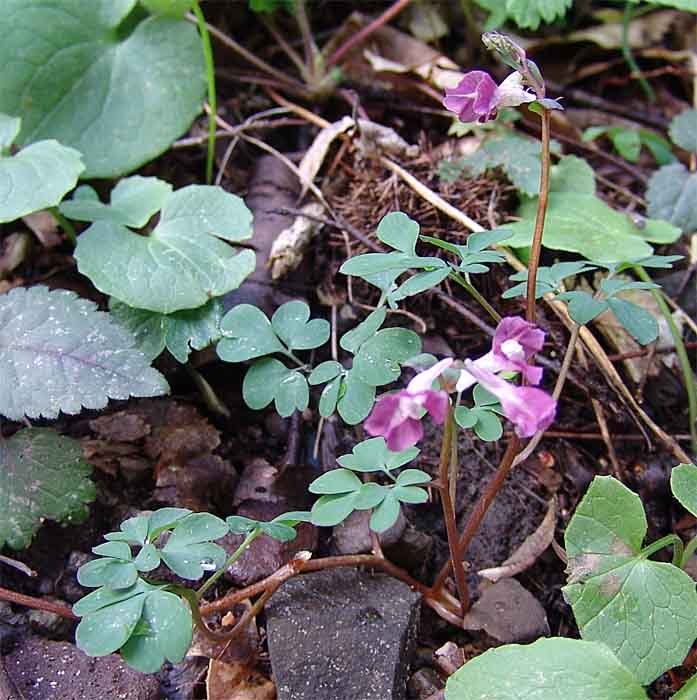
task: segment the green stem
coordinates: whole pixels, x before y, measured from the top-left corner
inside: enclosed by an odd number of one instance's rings
[[[673,546],[673,564],[679,567],[682,561],[684,546],[682,541],[676,534],[669,534],[647,546],[641,551],[640,556],[644,558],[647,558],[659,550],[669,546]]]
[[[260,528],[254,528],[247,536],[235,551],[228,559],[222,567],[217,571],[197,590],[196,595],[197,600],[201,600],[206,591],[210,589],[231,565],[241,557],[244,552],[251,544],[262,532]]]
[[[672,696],[672,700],[697,700],[697,674],[694,674],[687,682],[676,694]]]
[[[60,212],[57,207],[50,207],[48,210],[60,227],[62,228],[70,242],[75,246],[77,245],[77,235],[74,227]]]
[[[655,102],[656,98],[654,91],[646,79],[641,74],[641,70],[634,57],[629,42],[629,30],[631,22],[634,16],[634,6],[631,0],[627,0],[625,6],[623,18],[622,35],[622,52],[626,62],[630,69],[632,74],[638,81],[642,89],[651,103]]]
[[[688,401],[688,410],[689,430],[691,438],[691,445],[693,452],[697,452],[697,387],[688,354],[681,334],[675,322],[661,290],[652,289],[651,292],[658,306],[668,325],[673,341],[680,366]],[[651,283],[652,279],[643,267],[635,266],[636,275],[643,281]]]
[[[214,61],[210,37],[204,16],[200,8],[198,0],[195,0],[192,6],[200,35],[206,68],[206,73],[208,89],[208,101],[210,110],[209,117],[208,146],[206,165],[206,182],[210,185],[213,181],[213,170],[215,151],[217,103]]]
[[[466,290],[489,314],[496,323],[501,322],[501,316],[478,291],[472,284],[468,282],[457,273],[452,271],[449,277]]]
[[[687,563],[694,553],[697,548],[697,536],[689,541],[684,550],[680,567],[684,569]]]

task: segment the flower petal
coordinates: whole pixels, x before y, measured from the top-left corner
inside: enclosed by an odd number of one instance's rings
[[[447,392],[443,391],[428,391],[423,401],[423,406],[428,412],[436,424],[442,424],[447,414],[449,406],[449,400]]]
[[[404,392],[397,392],[397,393],[385,395],[379,398],[365,422],[364,427],[369,434],[375,436],[386,436],[393,427],[403,421],[404,419],[399,409],[401,397]]]
[[[494,80],[485,71],[470,71],[464,75],[459,84],[454,88],[446,90],[446,96],[443,103],[447,109],[456,113],[461,121],[465,122],[482,121],[495,117],[497,105],[496,93],[497,86]]]
[[[496,89],[496,96],[497,107],[514,107],[524,103],[534,102],[537,98],[536,95],[531,92],[522,85],[522,76],[517,70],[506,78]]]
[[[396,452],[401,452],[416,444],[423,436],[423,429],[419,420],[412,418],[408,418],[392,429],[385,436],[387,448],[391,451]]]
[[[407,385],[406,391],[411,394],[415,394],[431,390],[433,382],[439,376],[453,363],[453,358],[445,358],[432,366],[416,375]]]
[[[545,333],[534,325],[518,317],[507,317],[501,320],[497,327],[492,346],[493,359],[484,368],[493,371],[516,371],[521,373],[530,384],[538,385],[541,380],[542,369],[529,364],[530,358],[540,351],[544,343]],[[482,366],[478,360],[477,366]]]

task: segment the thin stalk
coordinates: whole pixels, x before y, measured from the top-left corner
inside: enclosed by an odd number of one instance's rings
[[[469,608],[470,598],[465,572],[458,554],[458,538],[456,517],[451,492],[451,470],[456,470],[456,465],[451,464],[452,448],[452,443],[457,434],[454,423],[452,406],[450,407],[446,418],[439,462],[439,476],[441,500],[450,552],[450,562],[452,566],[459,597],[463,612]]]
[[[697,389],[689,357],[681,334],[675,322],[665,299],[662,290],[652,289],[651,292],[658,306],[668,325],[675,346],[675,350],[680,366],[688,401],[688,416],[692,450],[697,453]],[[636,275],[643,281],[651,283],[652,279],[643,267],[635,266]]]
[[[673,547],[673,564],[679,567],[683,559],[684,546],[682,540],[676,534],[669,534],[647,546],[640,553],[640,557],[647,558],[656,552],[666,547],[671,546]]]
[[[48,210],[60,227],[62,228],[70,242],[75,246],[77,245],[77,236],[76,231],[72,224],[61,214],[57,207],[50,207]]]
[[[328,69],[339,62],[349,51],[362,42],[371,34],[379,28],[388,22],[410,4],[412,0],[397,0],[378,17],[365,26],[358,32],[352,36],[334,52],[327,61],[326,65]]]
[[[694,553],[697,548],[697,536],[692,538],[685,547],[680,565],[680,568],[685,568],[685,566]]]
[[[260,14],[259,18],[266,28],[277,42],[280,47],[296,67],[302,76],[303,74],[304,76],[305,66],[301,57],[300,56],[285,39],[281,33],[277,30],[272,18],[267,18]]]
[[[551,115],[550,110],[544,109],[541,121],[542,125],[541,142],[541,169],[540,188],[535,225],[528,266],[526,320],[531,323],[535,323],[536,317],[536,282],[541,250],[545,219],[549,196],[550,158],[550,135],[551,127],[550,123]]]
[[[634,57],[629,42],[629,30],[631,22],[634,16],[634,6],[631,0],[626,0],[623,18],[622,33],[622,53],[630,69],[632,74],[638,81],[642,89],[650,102],[655,102],[656,98],[655,93],[650,85],[641,73],[641,70]]]
[[[11,590],[0,587],[0,600],[5,601],[33,609],[43,610],[67,619],[78,619],[69,607],[41,599],[21,594]]]
[[[520,439],[515,435],[511,438],[504,455],[494,475],[470,513],[468,520],[457,544],[455,558],[460,562],[493,501],[503,485],[514,464],[514,459],[520,449]],[[447,578],[451,565],[451,559],[442,567],[431,588],[431,595],[436,596]],[[463,608],[463,614],[468,609]]]
[[[263,533],[257,528],[251,531],[235,551],[228,559],[221,568],[212,575],[196,592],[196,596],[197,600],[201,600],[206,591],[209,590],[231,565],[241,557],[244,552],[258,536]]]
[[[316,58],[319,52],[312,33],[306,11],[305,0],[295,0],[295,17],[302,36],[306,71],[306,79],[313,87],[316,77]]]
[[[492,319],[498,323],[501,321],[501,316],[478,291],[474,286],[457,273],[452,272],[450,278],[465,289],[487,312],[492,318]]]
[[[215,152],[216,130],[216,124],[215,117],[217,113],[217,103],[214,62],[210,36],[204,16],[200,8],[198,0],[194,0],[192,7],[193,12],[196,18],[201,40],[206,68],[206,74],[208,90],[208,101],[210,109],[209,116],[208,145],[206,165],[206,183],[210,185],[213,180],[213,169]]]

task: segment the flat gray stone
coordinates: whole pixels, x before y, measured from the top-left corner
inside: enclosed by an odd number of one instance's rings
[[[404,700],[410,660],[414,651],[420,608],[420,595],[398,580],[382,575],[372,575],[349,567],[301,575],[289,580],[273,595],[266,607],[268,643],[274,679],[277,686],[278,700]]]

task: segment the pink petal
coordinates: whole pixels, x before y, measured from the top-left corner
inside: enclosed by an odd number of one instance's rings
[[[540,351],[543,347],[545,334],[541,329],[519,317],[505,317],[499,323],[496,329],[492,345],[492,349],[495,354],[502,354],[501,347],[506,340],[516,340],[522,347],[525,352],[526,361],[531,356]]]
[[[461,121],[465,122],[482,121],[495,117],[497,105],[496,96],[497,86],[494,80],[484,71],[471,71],[464,75],[461,81],[455,88],[446,90],[446,96],[443,103],[447,109],[456,113]]]
[[[449,408],[449,401],[447,392],[443,391],[428,391],[423,401],[423,406],[431,416],[435,423],[439,424],[443,424]]]
[[[468,372],[486,389],[498,398],[501,403],[505,416],[514,423],[516,431],[521,437],[530,437],[540,430],[544,430],[553,422],[556,412],[556,401],[547,393],[539,389],[531,387],[519,387],[502,379],[486,369],[482,369],[470,360],[466,360],[465,365]]]
[[[428,369],[421,372],[414,377],[407,385],[406,391],[411,394],[415,394],[431,390],[432,385],[436,378],[440,376],[453,362],[453,358],[445,358]]]
[[[531,92],[522,85],[522,76],[517,70],[506,78],[497,88],[496,93],[497,105],[500,107],[514,107],[524,103],[532,102],[536,100],[536,95]]]
[[[399,410],[400,400],[402,392],[397,393],[385,395],[378,399],[364,425],[366,431],[373,436],[386,436],[394,426],[403,420]]]
[[[400,452],[416,444],[423,436],[423,429],[419,420],[412,418],[408,418],[390,431],[385,435],[387,448],[394,452]]]

